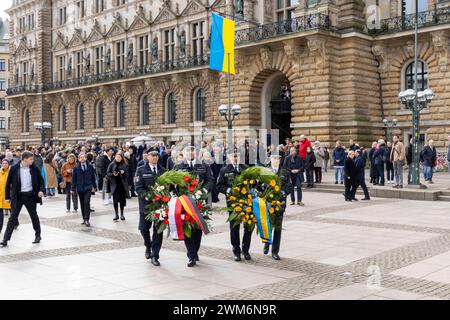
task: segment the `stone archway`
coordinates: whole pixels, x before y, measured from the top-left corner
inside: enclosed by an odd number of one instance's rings
[[[288,77],[281,71],[274,69],[269,69],[261,72],[254,78],[250,92],[251,104],[256,109],[257,117],[260,121],[260,129],[267,130],[269,140],[272,140],[271,137],[278,137],[279,143],[284,143],[285,139],[292,137],[291,123],[292,119],[291,115],[292,107],[290,89],[290,83]],[[285,88],[289,88],[289,92],[286,91]],[[275,140],[273,143],[277,143]]]

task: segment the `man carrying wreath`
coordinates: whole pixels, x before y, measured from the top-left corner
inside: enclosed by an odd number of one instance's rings
[[[248,166],[240,163],[239,153],[236,152],[229,155],[229,159],[230,163],[223,167],[220,171],[217,186],[219,192],[225,194],[228,208],[230,208],[230,202],[229,195],[235,178],[243,171],[248,168]],[[251,231],[244,227],[244,233],[242,241],[242,249],[241,251],[240,236],[240,225],[234,226],[235,222],[230,220],[230,236],[231,244],[233,248],[234,258],[235,261],[241,261],[241,252],[242,252],[246,260],[252,260],[249,251],[251,240]]]
[[[270,156],[270,162],[268,166],[272,171],[272,172],[278,176],[281,182],[281,189],[284,191],[281,208],[281,212],[275,217],[276,223],[273,231],[272,254],[272,258],[275,260],[280,260],[279,253],[281,238],[281,233],[283,217],[286,206],[286,198],[288,193],[289,177],[287,170],[280,165],[281,156],[274,154]],[[264,254],[269,254],[270,245],[267,241],[264,246]]]
[[[179,171],[193,173],[197,176],[196,178],[203,187],[209,194],[214,186],[214,180],[210,166],[196,159],[196,150],[195,146],[189,145],[183,151],[184,160],[173,168]],[[184,240],[187,251],[187,256],[189,260],[187,266],[191,267],[195,266],[197,261],[199,261],[198,251],[199,251],[201,243],[202,231],[201,229],[193,228],[190,238],[186,237]]]
[[[134,180],[135,186],[135,190],[139,196],[139,211],[140,215],[139,224],[139,229],[144,241],[146,249],[145,254],[145,259],[151,259],[151,263],[155,266],[159,266],[159,254],[162,243],[163,234],[157,232],[156,225],[154,222],[152,238],[150,236],[150,230],[152,226],[152,221],[145,219],[145,207],[150,203],[151,199],[146,199],[145,194],[150,186],[154,185],[158,176],[162,175],[166,170],[158,164],[159,156],[159,151],[157,147],[152,147],[147,150],[148,156],[148,161],[137,169]]]

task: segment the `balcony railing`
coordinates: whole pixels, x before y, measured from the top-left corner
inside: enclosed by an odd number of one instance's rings
[[[237,46],[253,42],[272,38],[289,34],[313,30],[329,30],[333,29],[330,22],[329,16],[320,13],[312,14],[283,21],[275,22],[237,31],[235,37],[235,43]]]
[[[150,64],[143,67],[131,67],[124,70],[107,72],[99,74],[95,74],[83,76],[84,77],[44,84],[44,91],[48,91],[66,89],[83,86],[92,85],[110,82],[123,79],[130,79],[142,76],[180,70],[188,69],[196,67],[204,66],[209,64],[209,55],[204,55],[196,56],[165,62]],[[7,95],[14,95],[26,93],[37,93],[39,90],[38,86],[20,86],[8,88]]]
[[[415,28],[415,14],[410,14],[408,15],[391,18],[380,20],[380,25],[378,29],[375,28],[369,29],[369,34],[374,35],[379,35],[386,34],[403,31],[411,30]],[[417,18],[419,28],[438,25],[443,24],[450,23],[450,8],[443,8],[434,10],[421,12],[418,13],[418,20]]]

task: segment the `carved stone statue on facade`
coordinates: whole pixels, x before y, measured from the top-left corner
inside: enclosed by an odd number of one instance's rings
[[[152,41],[151,48],[152,60],[153,62],[157,62],[158,58],[158,38],[154,38],[153,43]]]
[[[186,54],[186,34],[185,30],[182,30],[180,34],[179,33],[180,49],[181,56],[185,56]]]
[[[235,11],[236,15],[240,16],[242,17],[244,13],[243,0],[236,0],[235,5]]]
[[[133,48],[132,43],[128,48],[127,57],[128,65],[132,65],[133,61]]]
[[[105,64],[107,69],[109,69],[111,66],[111,50],[112,49],[108,48],[105,56]]]
[[[33,62],[31,69],[30,81],[33,82],[34,80],[35,72],[34,68],[35,68],[34,64]]]
[[[84,57],[85,67],[85,71],[88,73],[90,73],[91,66],[91,62],[90,53],[86,53],[88,54]]]
[[[69,77],[72,75],[72,59],[70,56],[68,63],[67,69],[67,73]]]

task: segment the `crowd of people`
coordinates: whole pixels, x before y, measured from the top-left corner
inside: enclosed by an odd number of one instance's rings
[[[36,206],[44,197],[51,198],[60,195],[65,195],[67,213],[77,213],[80,207],[83,226],[90,227],[91,196],[97,192],[101,192],[104,205],[114,205],[114,222],[125,221],[125,208],[129,199],[139,197],[140,218],[139,227],[146,248],[145,257],[158,267],[162,237],[154,229],[151,237],[152,222],[145,218],[145,207],[148,202],[143,195],[159,176],[167,170],[177,170],[195,172],[210,194],[209,203],[218,202],[221,192],[226,197],[231,183],[223,174],[237,175],[249,166],[266,166],[283,178],[285,194],[290,196],[290,205],[304,206],[302,187],[311,188],[322,182],[322,173],[332,166],[334,170],[335,184],[345,184],[345,201],[356,201],[356,191],[360,186],[365,194],[363,200],[371,200],[365,181],[365,168],[370,167],[370,184],[382,186],[393,183],[393,188],[403,188],[403,169],[406,164],[409,168],[408,184],[411,180],[412,147],[410,143],[406,148],[397,135],[393,136],[392,142],[381,139],[372,143],[371,148],[366,149],[351,140],[347,149],[337,140],[332,151],[321,145],[320,140],[312,142],[304,135],[297,140],[286,139],[284,144],[266,146],[257,139],[253,144],[246,140],[242,146],[235,146],[229,153],[222,142],[201,142],[199,146],[178,144],[169,147],[160,142],[151,144],[144,141],[138,147],[129,142],[120,146],[116,144],[107,145],[86,143],[60,146],[43,145],[30,147],[25,150],[21,148],[9,149],[1,155],[0,186],[0,233],[2,232],[5,216],[10,215],[1,246],[7,246],[13,232],[19,225],[18,215],[24,205],[30,215],[35,233],[34,243],[41,242],[41,231]],[[241,261],[241,252],[247,260],[251,259],[249,252],[251,235],[245,230],[241,247],[238,228],[230,223],[230,237],[236,261]],[[433,168],[436,163],[436,148],[430,139],[420,154],[425,180],[433,184]],[[192,267],[199,261],[198,252],[200,247],[202,232],[193,232],[192,237],[186,240],[188,266]],[[272,249],[272,257],[277,260],[281,235],[277,233]],[[264,254],[270,250],[266,244]],[[448,156],[450,162],[450,146]]]

